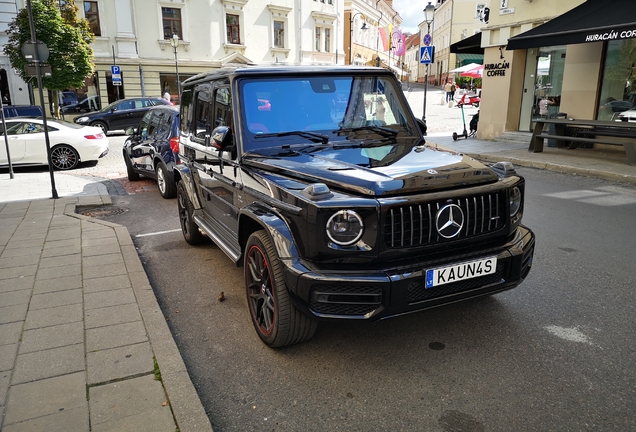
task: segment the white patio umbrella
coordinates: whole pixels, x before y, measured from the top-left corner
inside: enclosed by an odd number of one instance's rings
[[[459,73],[467,71],[478,67],[481,66],[480,64],[472,63],[466,65],[449,71],[449,72],[454,73],[459,72]]]

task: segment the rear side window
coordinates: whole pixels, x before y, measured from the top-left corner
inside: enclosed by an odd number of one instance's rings
[[[194,129],[192,137],[193,141],[203,144],[205,143],[205,139],[210,133],[210,122],[212,103],[210,92],[206,89],[195,92],[195,103],[193,121],[193,127]]]
[[[180,130],[187,134],[190,132],[190,113],[192,102],[192,91],[188,89],[183,91],[181,95],[180,118],[181,123],[180,126]]]

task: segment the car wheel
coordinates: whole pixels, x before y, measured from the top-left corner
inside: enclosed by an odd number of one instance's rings
[[[250,235],[246,245],[244,259],[244,268],[247,299],[253,324],[261,340],[270,347],[277,348],[301,342],[312,337],[317,327],[317,322],[301,312],[292,304],[283,276],[283,269],[272,241],[265,231],[257,231]]]
[[[67,170],[74,169],[79,163],[79,155],[77,151],[72,147],[68,145],[63,144],[55,146],[51,150],[51,162],[54,168],[58,170]]]
[[[101,128],[103,133],[106,134],[108,131],[108,127],[104,122],[98,121],[91,124],[91,126],[93,126]]]
[[[135,172],[133,168],[132,163],[126,151],[124,151],[123,156],[126,165],[127,171],[127,177],[129,181],[137,181],[140,179],[140,175],[136,172]]]
[[[187,243],[193,245],[202,243],[205,239],[198,226],[193,219],[194,207],[188,196],[187,192],[181,180],[177,185],[177,202],[179,218],[183,236]]]
[[[162,161],[159,161],[155,167],[156,179],[159,191],[162,197],[166,199],[174,198],[176,195],[176,187],[175,183],[172,178],[169,174],[165,165]]]

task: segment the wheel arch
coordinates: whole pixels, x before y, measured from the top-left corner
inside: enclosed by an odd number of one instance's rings
[[[253,204],[242,209],[239,215],[239,222],[238,237],[242,254],[240,255],[245,255],[245,246],[251,234],[256,231],[261,230],[265,230],[272,240],[277,253],[280,259],[290,259],[299,257],[299,252],[292,234],[291,230],[286,222],[277,214],[261,205]],[[237,264],[242,265],[241,258]]]
[[[192,203],[195,210],[198,210],[202,208],[202,206],[197,193],[196,192],[196,187],[191,170],[185,165],[176,165],[173,170],[173,173],[175,184],[182,181],[184,185],[189,198]]]

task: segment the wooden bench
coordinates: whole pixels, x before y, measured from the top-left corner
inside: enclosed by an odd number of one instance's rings
[[[528,150],[532,152],[543,152],[544,139],[556,139],[557,147],[562,148],[574,149],[578,147],[579,143],[595,143],[622,146],[625,151],[630,165],[636,166],[636,123],[587,120],[553,119],[537,119]],[[574,136],[566,135],[566,127],[574,127],[578,128],[578,132],[589,136]],[[554,124],[554,133],[547,132],[543,130],[545,124]]]

